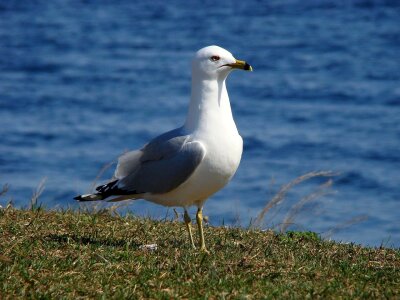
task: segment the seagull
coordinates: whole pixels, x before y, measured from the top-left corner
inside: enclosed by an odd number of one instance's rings
[[[239,134],[233,118],[226,85],[226,80],[231,71],[237,69],[252,71],[252,67],[244,61],[235,59],[229,51],[217,46],[208,46],[196,52],[192,61],[192,75],[190,103],[185,123],[180,127],[162,134],[155,138],[138,150],[128,152],[119,157],[114,175],[110,182],[96,188],[97,193],[81,195],[74,198],[79,201],[91,201],[104,200],[112,202],[125,200],[144,199],[167,207],[182,207],[184,211],[184,221],[192,247],[196,248],[193,238],[191,226],[191,219],[188,213],[188,207],[197,206],[196,218],[200,239],[200,251],[208,252],[205,243],[203,228],[203,205],[209,197],[224,187],[231,179],[239,166],[243,149],[243,140]]]

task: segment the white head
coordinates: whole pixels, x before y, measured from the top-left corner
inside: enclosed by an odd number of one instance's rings
[[[196,53],[192,61],[192,76],[199,77],[203,79],[225,79],[230,72],[234,69],[241,69],[245,70],[252,71],[252,67],[244,61],[236,60],[230,52],[220,47],[216,46],[209,46],[201,49]]]

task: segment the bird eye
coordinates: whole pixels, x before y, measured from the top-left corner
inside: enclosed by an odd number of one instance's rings
[[[215,55],[216,56],[212,56],[211,55],[210,60],[215,62],[216,61],[220,60],[220,57]]]

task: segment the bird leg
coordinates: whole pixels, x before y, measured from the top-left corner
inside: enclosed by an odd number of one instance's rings
[[[192,234],[191,223],[191,219],[186,209],[184,209],[184,221],[189,234],[190,241],[193,248],[194,249],[196,248],[194,242]]]
[[[206,253],[209,253],[207,249],[206,249],[204,236],[203,227],[203,222],[202,207],[199,207],[197,211],[196,218],[198,226],[198,228],[200,236],[200,250]]]

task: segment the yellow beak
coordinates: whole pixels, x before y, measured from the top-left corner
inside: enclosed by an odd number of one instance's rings
[[[247,62],[239,60],[236,60],[236,62],[231,64],[228,64],[228,66],[229,66],[236,69],[240,69],[248,71],[253,71],[253,69]]]

